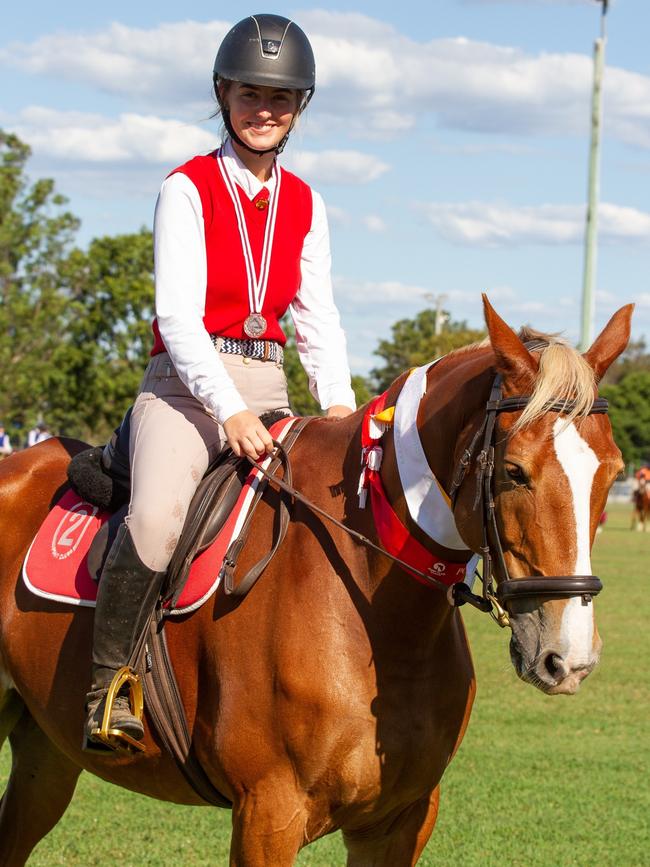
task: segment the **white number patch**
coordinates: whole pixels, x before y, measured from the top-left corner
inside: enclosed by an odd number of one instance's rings
[[[77,549],[93,518],[98,513],[98,508],[82,501],[69,508],[68,513],[61,520],[52,538],[51,549],[52,556],[56,559],[61,560],[68,558]]]

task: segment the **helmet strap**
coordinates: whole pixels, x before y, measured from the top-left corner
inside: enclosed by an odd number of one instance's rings
[[[250,146],[239,137],[235,131],[230,120],[230,112],[222,106],[221,110],[222,116],[226,130],[231,139],[248,151],[261,157],[266,154],[275,152],[279,153],[284,145],[288,137],[288,133],[283,138],[281,142],[276,146],[272,148],[261,150],[256,149]]]

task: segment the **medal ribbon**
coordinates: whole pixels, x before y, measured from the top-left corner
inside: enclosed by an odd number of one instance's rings
[[[251,313],[261,313],[267,289],[280,188],[281,174],[274,162],[272,173],[275,182],[274,188],[269,195],[269,205],[265,228],[259,277],[257,275],[245,218],[241,202],[236,187],[236,183],[230,172],[222,147],[219,151],[217,161],[227,189],[230,195],[235,210],[246,268],[248,285],[249,305]]]

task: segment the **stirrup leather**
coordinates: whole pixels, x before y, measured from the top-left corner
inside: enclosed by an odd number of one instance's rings
[[[91,737],[114,750],[130,750],[145,751],[145,745],[118,728],[110,727],[110,723],[115,699],[124,685],[128,683],[130,708],[132,714],[142,721],[144,707],[142,683],[137,673],[128,666],[124,666],[115,673],[107,692],[105,706],[101,726],[92,730]]]

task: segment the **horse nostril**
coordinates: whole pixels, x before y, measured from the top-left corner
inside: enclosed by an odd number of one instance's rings
[[[566,666],[564,660],[560,655],[550,651],[546,656],[544,660],[544,666],[549,675],[555,679],[562,677],[566,674]]]

